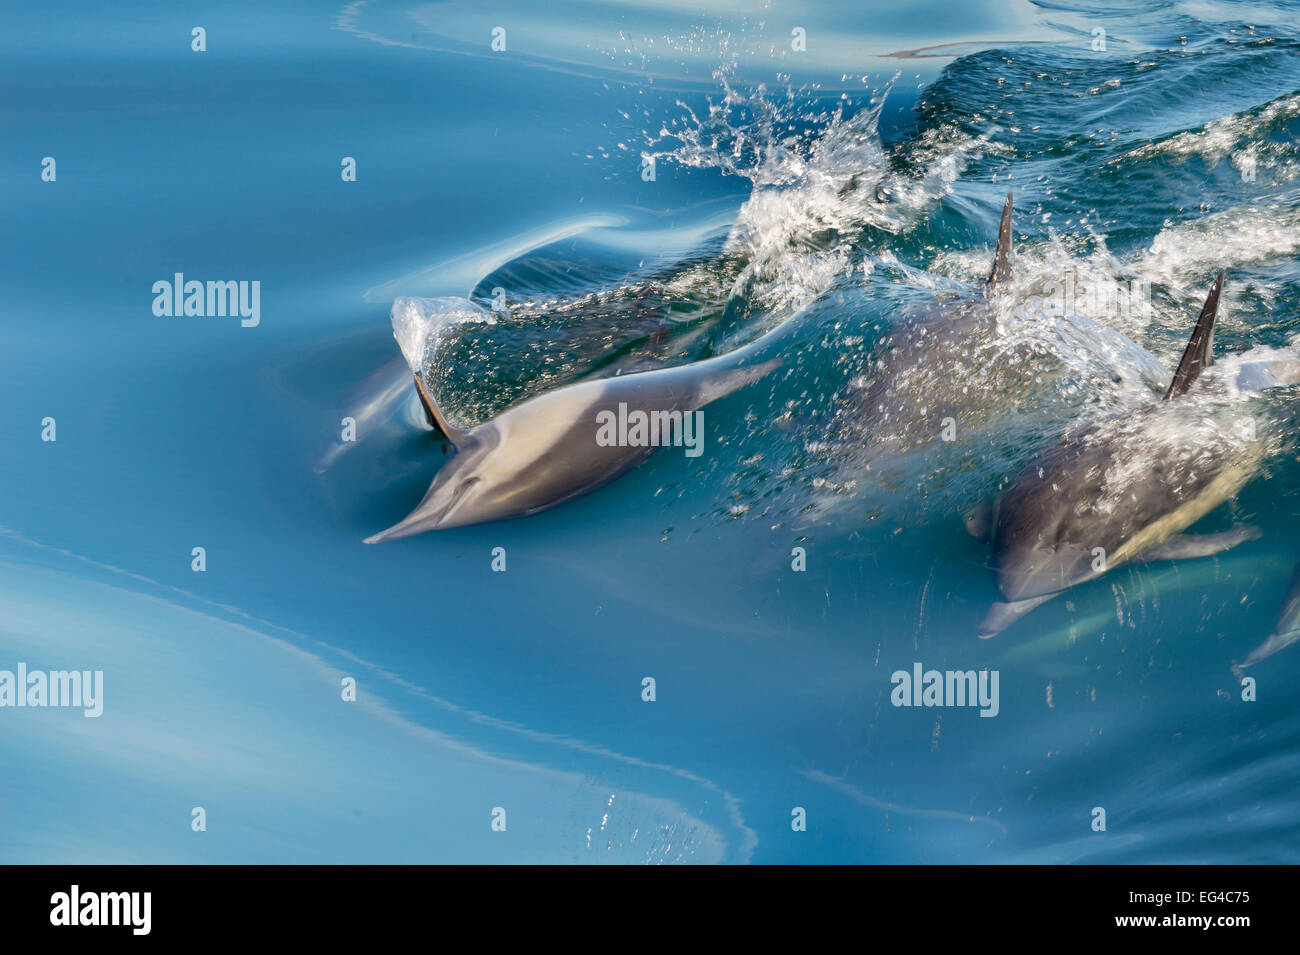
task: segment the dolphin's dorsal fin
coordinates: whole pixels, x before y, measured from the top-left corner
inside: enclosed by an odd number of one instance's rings
[[[1012,194],[1009,190],[1002,213],[993,267],[985,286],[991,290],[999,288],[1010,281],[1012,274]]]
[[[1203,369],[1213,364],[1213,332],[1224,276],[1223,270],[1218,275],[1210,291],[1165,397],[1165,401],[1184,394],[1197,378]]]
[[[416,371],[414,375],[415,385],[428,420],[431,425],[441,432],[448,441],[459,447],[464,443],[466,432],[452,426],[441,412],[428,390],[420,373]]]

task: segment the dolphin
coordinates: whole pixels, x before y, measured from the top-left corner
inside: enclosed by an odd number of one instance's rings
[[[968,431],[1023,401],[1039,405],[1042,380],[1065,370],[1062,349],[1082,348],[1077,342],[1053,342],[1037,338],[1031,322],[1014,321],[1013,193],[1008,192],[1002,209],[992,267],[986,280],[969,294],[935,304],[904,318],[877,343],[868,364],[857,380],[865,383],[841,405],[849,427],[861,433],[866,447],[892,451],[907,451],[938,439],[947,427]],[[1057,331],[1090,344],[1102,342],[1104,352],[1120,362],[1116,372],[1150,381],[1163,372],[1149,355],[1120,333],[1087,317],[1069,312],[1055,325]]]
[[[1013,481],[989,514],[992,571],[1004,600],[995,603],[979,626],[978,636],[989,639],[1046,600],[1129,561],[1191,558],[1216,554],[1259,536],[1258,529],[1241,525],[1223,533],[1187,535],[1181,533],[1240,490],[1260,468],[1264,449],[1241,417],[1210,413],[1204,401],[1189,400],[1188,392],[1214,363],[1213,332],[1224,277],[1222,271],[1214,282],[1164,399],[1084,428],[1031,462]],[[1235,381],[1203,381],[1194,397],[1214,397],[1230,387],[1243,394],[1300,381],[1300,363],[1289,359],[1240,365]],[[975,531],[983,520],[967,520]]]
[[[870,380],[857,401],[862,413],[853,415],[867,432],[867,441],[878,444],[884,442],[906,447],[939,434],[943,418],[966,415],[971,408],[970,395],[964,392],[951,396],[952,401],[936,400],[934,372],[939,369],[948,380],[947,366],[960,365],[968,368],[974,358],[972,349],[979,340],[990,338],[996,329],[998,300],[1012,280],[1012,193],[1008,193],[1001,216],[993,267],[986,281],[973,295],[937,305],[907,317],[880,342],[866,373]],[[969,379],[968,372],[957,380]]]
[[[419,505],[399,523],[366,539],[366,543],[378,543],[424,532],[531,515],[585,495],[639,466],[660,446],[689,433],[699,420],[692,415],[710,403],[764,377],[779,365],[778,359],[749,365],[750,347],[720,357],[685,365],[571,384],[529,399],[474,427],[462,430],[450,422],[430,393],[419,370],[414,381],[429,420],[457,450],[454,456],[441,468]],[[624,444],[601,439],[601,430],[611,419],[633,421],[639,411],[650,424],[634,445],[630,437]],[[703,441],[703,433],[695,432],[692,440]]]
[[[1234,673],[1240,678],[1244,669],[1254,665],[1300,640],[1300,563],[1298,563],[1293,572],[1286,598],[1272,633],[1264,642],[1257,647],[1240,663],[1233,666]]]

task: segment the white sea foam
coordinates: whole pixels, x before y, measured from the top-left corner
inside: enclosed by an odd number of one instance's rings
[[[723,92],[702,116],[682,102],[683,116],[649,137],[647,156],[695,169],[712,169],[749,180],[753,187],[726,239],[725,252],[745,257],[746,264],[731,293],[765,315],[756,331],[768,331],[817,298],[843,276],[862,264],[857,242],[865,229],[874,228],[896,234],[906,231],[949,192],[971,156],[996,148],[986,136],[971,136],[952,127],[934,129],[898,147],[898,155],[891,155],[879,139],[878,122],[888,87],[854,112],[846,95],[834,109],[808,110],[796,90],[738,89],[723,70],[715,74]]]
[[[1166,226],[1153,240],[1149,249],[1137,258],[1133,267],[1152,282],[1172,285],[1208,286],[1207,278],[1223,267],[1272,261],[1293,256],[1300,248],[1300,210],[1279,203],[1237,206],[1190,221]]]
[[[411,371],[418,374],[422,373],[430,351],[449,329],[468,322],[494,324],[496,319],[492,312],[465,298],[449,296],[433,298],[400,297],[394,301],[390,313],[395,338]]]
[[[1271,101],[1255,111],[1230,115],[1212,121],[1199,129],[1182,132],[1162,141],[1145,144],[1118,158],[1122,161],[1160,156],[1169,156],[1184,159],[1196,156],[1214,162],[1233,155],[1241,145],[1256,142],[1278,124],[1300,116],[1300,94],[1290,94]]]

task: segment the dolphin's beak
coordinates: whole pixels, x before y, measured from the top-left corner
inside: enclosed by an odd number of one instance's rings
[[[478,483],[479,478],[474,477],[459,483],[448,501],[445,494],[440,495],[447,503],[435,504],[431,503],[440,490],[445,490],[445,486],[440,486],[436,481],[419,505],[406,517],[395,525],[364,540],[368,544],[404,538],[443,527],[443,523],[464,501],[465,492]],[[458,526],[461,522],[453,522],[444,526]]]
[[[438,524],[438,518],[429,519],[414,512],[397,524],[385,530],[364,539],[365,544],[374,544],[413,536],[423,532],[436,529]]]
[[[993,604],[979,625],[977,634],[980,639],[989,639],[997,635],[1036,607],[1054,597],[1055,593],[1015,601],[1000,601]]]
[[[413,536],[423,532],[436,529],[451,505],[428,508],[423,501],[419,506],[399,522],[391,527],[365,539],[363,543],[372,544]]]

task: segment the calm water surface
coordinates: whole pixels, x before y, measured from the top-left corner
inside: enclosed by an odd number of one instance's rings
[[[103,670],[103,716],[64,709],[0,709],[0,859],[10,862],[1300,862],[1300,648],[1255,666],[1258,700],[1246,704],[1230,668],[1270,633],[1300,551],[1295,397],[1280,392],[1259,405],[1274,427],[1263,472],[1196,529],[1255,523],[1263,536],[1216,558],[1128,565],[1048,603],[990,642],[974,633],[996,589],[962,517],[1063,428],[1151,400],[1153,386],[1123,372],[1144,364],[1171,375],[1213,273],[1228,269],[1219,352],[1289,346],[1300,300],[1300,11],[1294,3],[874,2],[809,11],[793,4],[481,4],[371,1],[346,4],[39,4],[7,10],[0,36],[3,323],[0,373],[0,668]],[[626,368],[689,362],[754,342],[784,362],[778,373],[709,407],[704,455],[669,451],[601,491],[539,516],[364,546],[415,506],[447,451],[422,425],[388,318],[397,297],[493,299],[503,289],[494,322],[453,323],[444,300],[428,368],[449,411],[467,424],[556,385]],[[852,420],[855,385],[896,322],[988,274],[1001,199],[1015,189],[1019,333],[1062,347],[1063,374],[1029,375],[970,436],[887,459],[865,454]],[[915,665],[1000,672],[999,712],[892,707],[889,677]],[[260,320],[155,316],[152,287],[179,272],[192,279],[260,282]],[[1034,309],[1034,291],[1068,276],[1089,288],[1139,289],[1130,308],[1082,295],[1067,316]],[[357,441],[341,443],[342,418],[357,420]],[[1108,328],[1124,347],[1091,351]]]

